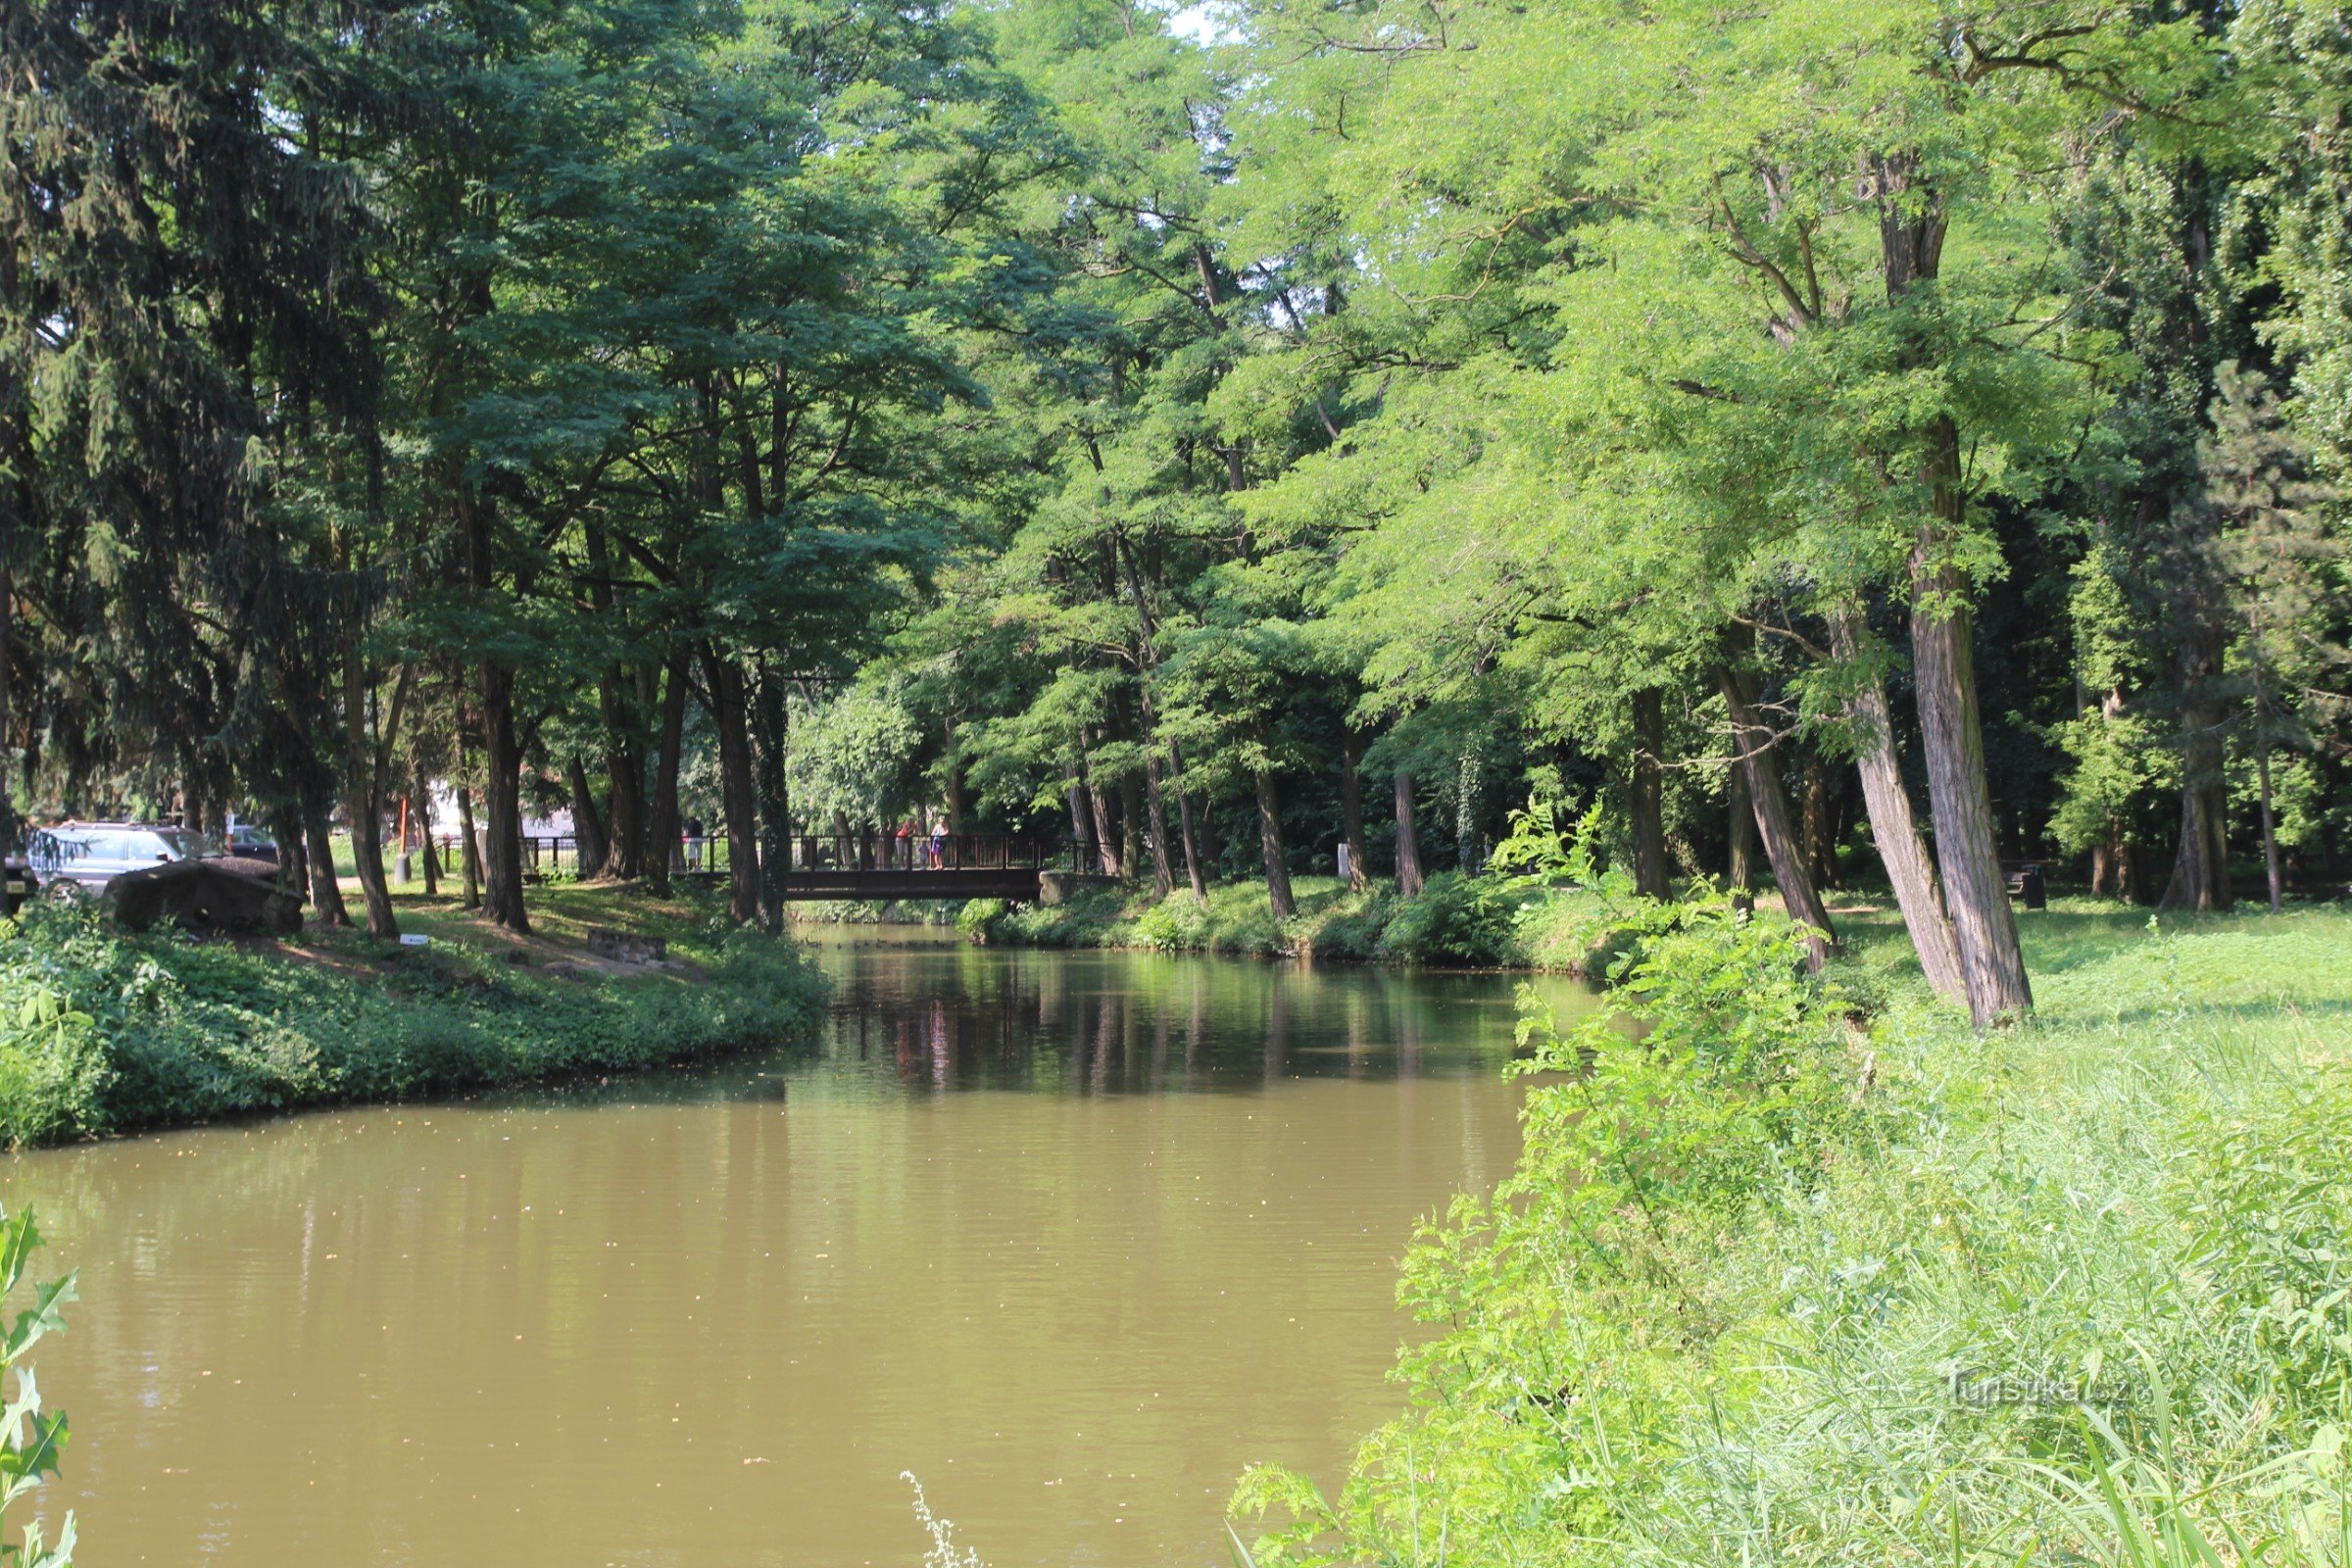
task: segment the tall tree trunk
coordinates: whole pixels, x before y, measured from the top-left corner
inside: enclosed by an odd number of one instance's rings
[[[655,894],[665,899],[670,894],[672,873],[683,865],[679,779],[682,762],[683,723],[688,683],[688,654],[682,649],[665,658],[646,868]]]
[[[1743,676],[1729,665],[1718,665],[1715,676],[1731,720],[1735,747],[1744,772],[1755,821],[1786,910],[1791,919],[1808,928],[1808,967],[1817,972],[1828,960],[1835,938],[1827,912],[1805,867],[1791,820],[1770,731],[1753,711],[1753,697]]]
[[[729,917],[739,925],[755,923],[760,917],[756,786],[745,675],[740,666],[706,642],[701,652],[711,701],[711,720],[718,739],[722,801],[729,854]]]
[[[1415,824],[1415,779],[1409,770],[1399,768],[1394,775],[1396,837],[1396,875],[1400,895],[1407,898],[1417,897],[1423,890],[1425,882]]]
[[[304,816],[311,883],[311,900],[318,923],[329,927],[350,927],[353,923],[341,894],[335,871],[331,841],[331,826],[327,809],[321,803],[306,808]]]
[[[1097,863],[1099,853],[1095,831],[1090,813],[1087,795],[1075,763],[1065,763],[1065,797],[1072,827],[1074,868],[1082,871]]]
[[[647,809],[644,798],[644,766],[635,722],[616,670],[601,683],[600,701],[606,731],[605,756],[610,812],[607,827],[606,856],[594,873],[607,878],[632,880],[644,875]]]
[[[1092,777],[1090,768],[1084,791],[1089,808],[1100,871],[1106,876],[1119,877],[1124,874],[1118,858],[1118,847],[1106,798],[1103,792]]]
[[[1943,416],[1933,424],[1926,472],[1936,506],[1921,530],[1913,552],[1911,621],[1915,682],[1937,857],[1973,1021],[1980,1027],[2032,1010],[2033,1000],[1995,842],[1973,661],[1973,619],[1962,575],[1947,554],[1961,522],[1960,458],[1956,425]]]
[[[1221,843],[1213,813],[1213,801],[1207,794],[1201,793],[1191,796],[1192,811],[1204,874],[1212,881],[1223,863]]]
[[[529,924],[524,899],[520,784],[522,758],[513,710],[513,672],[495,663],[484,663],[479,670],[485,756],[482,801],[485,822],[482,835],[483,908],[494,923],[516,934],[528,934]]]
[[[569,791],[574,842],[575,871],[583,878],[598,875],[610,857],[610,844],[606,823],[599,810],[584,761],[575,752],[566,761],[566,780]]]
[[[1122,872],[1130,878],[1138,876],[1143,858],[1145,827],[1139,779],[1130,771],[1119,782]]]
[[[304,816],[300,809],[280,807],[271,808],[269,819],[270,827],[278,847],[278,870],[276,881],[279,889],[306,898],[310,886]]]
[[[345,809],[350,819],[357,875],[362,887],[369,935],[388,941],[398,936],[398,924],[389,895],[382,857],[380,780],[376,763],[377,747],[368,732],[366,715],[368,686],[357,640],[347,646],[344,667],[345,746]]]
[[[1342,841],[1346,849],[1348,862],[1347,880],[1351,892],[1362,893],[1368,891],[1370,884],[1361,791],[1360,761],[1364,747],[1361,737],[1351,729],[1346,729],[1342,736],[1341,764]]]
[[[617,663],[608,666],[599,682],[599,708],[605,733],[604,757],[609,802],[605,855],[581,866],[581,875],[626,880],[642,875],[647,811],[644,797],[644,767],[636,720],[622,669]],[[593,519],[585,523],[583,532],[589,566],[588,587],[592,609],[600,619],[611,619],[615,608],[606,529]]]
[[[1670,872],[1662,821],[1663,762],[1665,728],[1662,695],[1655,687],[1635,693],[1632,700],[1634,752],[1630,792],[1635,881],[1640,894],[1663,901],[1671,896]]]
[[[2267,731],[2258,731],[2256,753],[2261,827],[2269,899],[2270,911],[2275,915],[2282,911],[2283,883],[2276,831],[2269,739]]]
[[[2111,817],[2105,837],[2092,850],[2092,893],[2123,899],[2138,898],[2140,888],[2135,848],[2125,825]],[[2111,688],[2100,701],[2102,719],[2111,724],[2121,721],[2126,710],[2126,698],[2121,688]]]
[[[1826,889],[1836,885],[1835,838],[1829,769],[1817,751],[1808,748],[1802,760],[1799,815],[1800,840],[1807,868],[1817,887]]]
[[[1965,1005],[1967,995],[1952,928],[1916,818],[1895,749],[1890,711],[1883,684],[1875,674],[1858,683],[1846,703],[1849,730],[1872,834],[1928,982],[1943,998]],[[1829,614],[1833,653],[1849,663],[1858,660],[1863,629],[1857,610],[1845,606]]]
[[[1752,893],[1756,883],[1756,872],[1761,851],[1757,840],[1756,819],[1745,768],[1736,765],[1731,770],[1727,781],[1728,838],[1727,883],[1729,891],[1736,893]]]
[[[1995,842],[1973,660],[1973,621],[1965,579],[1951,556],[1965,526],[1960,431],[1950,414],[1936,414],[1917,430],[1924,450],[1919,474],[1929,493],[1929,509],[1918,524],[1910,564],[1914,674],[1937,859],[1972,1017],[1979,1027],[2032,1010],[2032,997]],[[1886,293],[1890,303],[1938,276],[1946,220],[1939,193],[1921,173],[1916,154],[1899,151],[1875,156],[1871,171],[1882,229],[1881,253]]]
[[[462,782],[455,786],[461,836],[462,906],[468,910],[480,908],[482,904],[482,886],[480,847],[472,805],[473,793],[469,785]]]
[[[1189,792],[1177,791],[1177,798],[1185,866],[1189,888],[1198,903],[1206,903],[1207,871],[1194,798]]]
[[[1164,900],[1173,891],[1173,872],[1168,848],[1168,829],[1158,758],[1147,748],[1145,759],[1145,786],[1150,837],[1152,845],[1154,895]]]
[[[772,935],[782,933],[790,856],[791,824],[788,780],[788,715],[782,675],[763,662],[760,670],[756,700],[756,721],[759,756],[760,918],[761,929]]]
[[[1114,544],[1117,564],[1123,565],[1139,617],[1139,633],[1135,651],[1136,662],[1146,677],[1140,689],[1146,747],[1146,780],[1153,847],[1155,890],[1164,899],[1172,889],[1173,877],[1166,846],[1166,811],[1157,757],[1152,752],[1149,738],[1158,734],[1158,718],[1152,684],[1158,662],[1152,601],[1131,544],[1122,539]],[[1183,852],[1189,882],[1197,901],[1205,902],[1205,888],[1190,797],[1180,790],[1178,798]],[[1182,777],[1181,754],[1172,739],[1164,742],[1175,777]]]
[[[462,907],[468,910],[480,909],[482,903],[482,857],[475,816],[468,760],[466,715],[461,698],[457,708],[453,739],[453,782],[461,832],[460,864],[462,876]]]
[[[430,900],[439,898],[440,867],[438,852],[433,840],[430,783],[427,770],[420,760],[412,760],[414,812],[419,839],[425,896]]]
[[[2213,704],[2192,699],[2183,705],[2180,834],[2172,876],[2160,905],[2167,909],[2216,910],[2229,908],[2232,901],[2228,871],[2227,822],[2228,801],[2221,734],[2224,716]],[[2184,641],[2180,650],[2182,691],[2196,694],[2209,680],[2219,662],[2206,649]]]
[[[494,654],[487,654],[474,665],[485,757],[481,797],[485,823],[482,836],[483,908],[495,924],[520,935],[529,931],[523,884],[520,780],[522,758],[514,713],[514,672]],[[497,501],[465,476],[463,462],[454,456],[445,462],[447,482],[460,516],[466,583],[479,611],[488,613],[495,588],[494,544]],[[485,314],[489,305],[487,280],[478,282],[472,303]],[[436,388],[435,397],[447,396],[447,386]]]
[[[1297,911],[1287,861],[1287,849],[1284,838],[1276,781],[1271,771],[1262,767],[1254,772],[1254,790],[1262,860],[1273,913],[1278,920],[1291,918]]]
[[[1197,902],[1206,903],[1207,868],[1204,842],[1193,793],[1179,787],[1177,793],[1184,856],[1189,885]],[[1180,748],[1171,739],[1167,744],[1169,760],[1175,778],[1182,780],[1184,766]]]

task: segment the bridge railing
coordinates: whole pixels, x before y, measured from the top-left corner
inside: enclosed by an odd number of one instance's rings
[[[906,834],[875,832],[795,836],[790,843],[790,870],[924,871],[1044,869],[1057,867],[1065,857],[1065,847],[1049,841],[991,834]]]
[[[1078,866],[1076,842],[1036,839],[998,834],[908,834],[872,830],[849,834],[797,834],[788,841],[788,871],[1039,870]],[[520,842],[525,875],[593,874],[597,867],[582,867],[575,835],[525,835]],[[672,867],[690,874],[724,874],[731,869],[729,843],[725,835],[682,834]],[[434,835],[445,868],[456,871],[463,837],[455,832]]]
[[[591,876],[598,868],[581,866],[576,836],[564,835],[524,835],[520,841],[525,875],[543,875],[553,871]],[[727,870],[729,862],[728,841],[721,835],[681,835],[675,867],[688,872]],[[446,874],[456,872],[464,836],[456,833],[436,833],[433,837],[441,857],[440,864]]]

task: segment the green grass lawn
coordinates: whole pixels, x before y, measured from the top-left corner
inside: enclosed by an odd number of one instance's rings
[[[581,958],[589,929],[603,926],[660,938],[681,947],[680,959],[690,971],[695,948],[722,934],[712,925],[724,917],[724,892],[683,879],[674,882],[671,896],[659,899],[643,886],[580,882],[563,874],[528,883],[525,902],[532,929],[528,939],[514,938],[462,906],[463,880],[453,864],[432,897],[424,893],[420,856],[409,882],[396,880],[397,856],[386,855],[386,871],[394,907],[401,930],[499,954],[516,952],[539,961],[560,962]],[[365,922],[365,906],[349,835],[338,833],[331,840],[339,885],[353,920]]]

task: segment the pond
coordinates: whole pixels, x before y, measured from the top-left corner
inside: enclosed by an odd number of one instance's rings
[[[1145,955],[977,950],[926,929],[817,927],[816,949],[839,986],[818,1052],[498,1099],[315,1114],[19,1156],[5,1198],[38,1207],[50,1270],[78,1265],[82,1299],[36,1358],[43,1391],[74,1422],[65,1477],[43,1493],[44,1514],[77,1508],[90,1562],[245,1565],[517,1563],[808,1568],[919,1561],[906,1470],[990,1564],[1228,1564],[1222,1508],[1245,1463],[1276,1459],[1336,1480],[1356,1438],[1396,1406],[1385,1375],[1411,1324],[1393,1304],[1396,1262],[1417,1218],[1501,1176],[1517,1152],[1509,976],[1427,975]],[[1562,1010],[1591,1002],[1559,982]]]

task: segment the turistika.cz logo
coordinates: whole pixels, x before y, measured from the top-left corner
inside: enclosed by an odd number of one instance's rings
[[[2132,1388],[2130,1379],[2113,1376],[2058,1377],[2008,1372],[1990,1373],[1958,1368],[1947,1375],[1946,1384],[1951,1402],[1962,1407],[1981,1409],[2015,1405],[2119,1407],[2132,1403]]]

